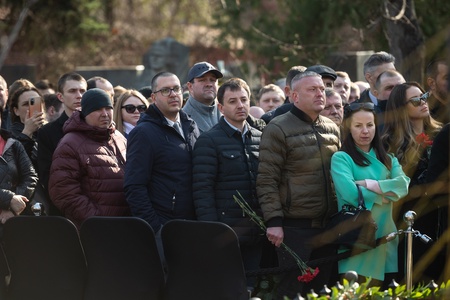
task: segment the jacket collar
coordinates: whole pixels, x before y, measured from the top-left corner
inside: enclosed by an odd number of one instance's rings
[[[319,120],[320,116],[320,115],[318,116],[316,120],[312,120],[307,114],[294,105],[293,106],[290,112],[303,121],[311,124],[315,123]]]
[[[148,118],[141,118],[138,123],[142,121],[150,121],[156,123],[160,125],[164,125],[169,126],[169,125],[166,119],[163,114],[155,104],[151,104],[147,110],[146,109],[145,116]],[[181,124],[189,124],[185,126],[193,126],[193,121],[186,113],[181,110],[180,109],[179,115]]]
[[[242,137],[242,134],[237,130],[233,128],[225,121],[224,116],[222,116],[219,121],[220,127],[224,130],[226,134],[230,137],[236,134],[241,137]],[[246,136],[247,137],[251,136],[251,127],[246,121],[247,131],[245,134]]]
[[[212,104],[213,105],[206,105],[200,102],[194,98],[190,95],[186,103],[186,105],[191,106],[194,110],[198,111],[202,114],[209,114],[216,109],[217,105],[216,101],[214,100]]]

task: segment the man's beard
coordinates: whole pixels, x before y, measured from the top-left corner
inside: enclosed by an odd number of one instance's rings
[[[439,89],[438,91],[437,89],[437,94],[438,98],[446,101],[448,97],[448,91],[446,90]]]

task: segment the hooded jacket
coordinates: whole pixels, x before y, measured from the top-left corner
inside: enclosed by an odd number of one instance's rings
[[[63,127],[65,134],[58,145],[53,155],[53,160],[50,171],[49,186],[49,192],[51,200],[62,213],[79,227],[84,220],[92,216],[126,216],[131,214],[123,190],[123,183],[126,154],[126,138],[112,127],[105,129],[88,125],[81,117],[78,111],[73,113]]]

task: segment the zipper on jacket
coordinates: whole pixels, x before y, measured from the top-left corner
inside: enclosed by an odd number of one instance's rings
[[[172,210],[173,212],[175,207],[175,203],[176,197],[175,193],[174,191],[172,198]]]
[[[321,141],[320,143],[320,138],[319,134],[316,129],[316,125],[312,124],[312,128],[314,133],[316,137],[317,143],[318,144],[321,161],[321,165],[322,173],[324,177],[325,198],[325,202],[324,209],[321,211],[325,214],[324,218],[326,218],[326,214],[330,208],[329,204],[331,201],[330,197],[329,184],[328,186],[329,182],[330,179],[325,168],[325,162]]]

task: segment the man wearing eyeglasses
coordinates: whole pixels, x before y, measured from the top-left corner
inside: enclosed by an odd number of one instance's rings
[[[149,223],[159,239],[161,226],[171,219],[195,219],[195,213],[192,195],[192,150],[199,134],[196,124],[185,112],[181,111],[182,103],[182,90],[180,82],[177,76],[168,72],[162,72],[155,75],[152,80],[152,96],[153,103],[142,116],[135,128],[131,131],[128,137],[127,156],[127,162],[125,174],[124,190],[133,215],[143,219]],[[160,241],[158,240],[160,255],[162,250]]]
[[[198,62],[189,70],[187,80],[187,86],[189,90],[189,97],[182,111],[186,113],[196,122],[200,132],[205,132],[217,124],[221,116],[216,100],[218,88],[218,79],[223,77],[223,74],[208,62]]]

